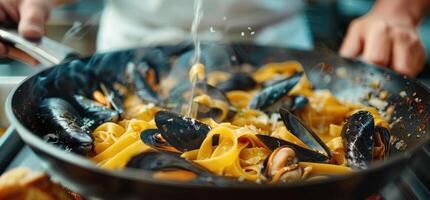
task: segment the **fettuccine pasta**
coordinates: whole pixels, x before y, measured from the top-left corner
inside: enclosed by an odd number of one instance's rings
[[[327,90],[313,90],[312,86],[305,74],[301,77],[297,84],[288,91],[286,96],[291,97],[299,96],[308,100],[306,104],[294,110],[294,114],[307,126],[316,133],[317,137],[323,142],[330,152],[330,159],[325,162],[316,162],[297,160],[301,156],[300,151],[310,151],[316,153],[324,153],[314,150],[311,145],[294,134],[287,128],[278,112],[268,112],[264,109],[256,109],[249,106],[259,91],[267,88],[266,84],[275,84],[303,70],[299,62],[291,61],[281,63],[269,63],[259,68],[250,75],[255,81],[258,86],[247,91],[238,89],[224,92],[229,102],[213,97],[209,94],[200,94],[193,96],[192,102],[208,113],[199,118],[193,116],[210,129],[198,148],[182,151],[171,143],[168,137],[163,137],[163,127],[158,126],[156,116],[157,112],[168,109],[160,105],[143,101],[137,95],[127,95],[124,101],[125,115],[123,120],[116,123],[112,122],[103,123],[94,130],[92,134],[95,139],[95,146],[90,159],[104,169],[120,169],[125,167],[130,159],[143,152],[154,151],[160,151],[154,144],[145,144],[140,134],[148,130],[158,130],[162,134],[155,135],[152,139],[157,141],[159,145],[171,145],[175,153],[180,153],[180,157],[202,168],[215,175],[236,178],[240,180],[278,182],[282,181],[287,182],[291,181],[320,179],[329,176],[350,173],[354,170],[349,166],[347,161],[345,141],[342,132],[348,117],[359,111],[368,111],[373,116],[375,126],[382,127],[389,129],[388,123],[375,108],[339,100]],[[214,86],[229,79],[229,73],[218,71],[208,72],[207,79],[208,84]],[[375,160],[382,159],[387,152],[383,136],[378,136],[375,140],[375,144],[373,156]],[[260,135],[273,137],[294,145],[276,149],[272,148],[261,139]],[[182,171],[174,172],[168,170],[163,173],[157,171],[157,176],[167,180],[170,173],[176,176]],[[187,181],[194,178],[193,172],[185,177]],[[169,92],[159,91],[161,95]],[[204,111],[196,110],[194,114]],[[287,102],[287,99],[276,102]],[[177,134],[182,132],[178,127]],[[216,114],[218,117],[210,117]],[[181,106],[179,113],[183,110]]]

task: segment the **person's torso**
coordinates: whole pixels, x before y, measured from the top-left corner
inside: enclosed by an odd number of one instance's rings
[[[193,0],[107,0],[100,24],[100,29],[98,41],[98,49],[103,51],[124,48],[157,44],[170,44],[191,39],[190,31],[194,15]],[[199,26],[199,38],[206,40],[241,40],[246,41],[258,38],[258,34],[263,33],[263,29],[272,26],[277,26],[277,32],[282,32],[283,27],[276,25],[289,21],[297,20],[297,15],[302,12],[303,0],[202,0],[202,5],[203,17]],[[302,34],[300,29],[304,29],[302,19],[295,28],[287,33],[291,37],[293,31]],[[266,40],[266,35],[272,37],[274,33],[266,33],[260,37],[262,40]],[[275,34],[280,38],[281,34]]]
[[[259,27],[279,21],[290,15],[293,15],[299,11],[303,4],[301,0],[202,0],[202,8],[204,16],[200,24],[201,29],[209,29],[210,27],[227,28],[240,28],[252,26]],[[123,16],[125,20],[131,20],[149,26],[162,26],[179,27],[185,29],[190,29],[194,14],[193,7],[194,0],[189,0],[109,0],[108,2],[117,12]]]

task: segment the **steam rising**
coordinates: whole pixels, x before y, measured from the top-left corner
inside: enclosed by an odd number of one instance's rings
[[[74,40],[80,40],[87,35],[91,28],[95,27],[96,26],[100,18],[101,14],[100,12],[91,16],[88,20],[84,22],[76,21],[73,23],[72,27],[67,30],[62,39],[62,43],[69,43]]]

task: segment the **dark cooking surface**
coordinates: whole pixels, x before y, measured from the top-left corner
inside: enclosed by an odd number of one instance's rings
[[[281,61],[289,59],[298,59],[303,65],[307,66],[307,71],[311,80],[319,82],[318,87],[328,87],[339,96],[348,99],[358,99],[364,94],[369,91],[369,84],[374,80],[380,80],[383,86],[388,87],[389,90],[393,92],[393,95],[389,97],[389,101],[393,101],[400,105],[396,111],[395,116],[401,116],[411,108],[416,112],[407,112],[412,114],[405,117],[405,123],[401,126],[393,126],[397,133],[405,133],[402,135],[397,135],[410,147],[418,146],[418,138],[423,138],[421,136],[422,132],[419,132],[420,136],[413,135],[413,137],[406,137],[405,130],[411,130],[416,128],[421,124],[426,123],[427,118],[421,115],[419,108],[423,106],[428,109],[428,103],[426,94],[427,92],[413,82],[376,68],[365,68],[359,65],[363,64],[340,59],[332,55],[323,55],[312,52],[306,52],[277,49],[276,53],[267,48],[261,48],[245,45],[236,59],[240,60],[245,59],[249,62],[256,65],[269,61]],[[334,81],[324,81],[331,79],[331,75],[326,72],[336,70],[330,67],[314,68],[309,67],[317,64],[322,61],[324,61],[338,67],[346,67],[349,71],[353,72],[351,77],[340,79],[333,79]],[[382,170],[392,170],[393,165],[388,168],[386,163],[385,168],[379,167],[374,169],[372,177],[354,177],[356,181],[361,179],[365,180],[380,181],[377,177],[385,179],[393,179],[398,174],[389,173],[385,171],[381,173]],[[92,65],[101,63],[117,66],[124,65],[116,63],[122,61],[117,57],[112,60],[111,58],[102,56],[97,59],[90,62]],[[416,92],[413,96],[425,100],[421,102],[409,101],[409,98],[401,99],[398,94],[401,91],[407,91],[408,95],[412,96],[412,94]],[[27,117],[24,112],[17,112],[18,117],[24,119]],[[15,105],[23,100],[23,99],[19,98],[12,101]],[[362,77],[356,83],[354,77],[357,76]],[[24,93],[28,88],[28,84],[23,89]],[[397,152],[397,147],[391,150]],[[283,191],[278,190],[273,195]],[[30,89],[34,87],[30,83]],[[22,107],[16,107],[16,109],[22,109]],[[64,87],[62,90],[62,94],[64,94]],[[27,98],[23,103],[29,101]],[[415,118],[420,119],[425,121],[416,120]],[[354,184],[354,182],[343,182],[350,183]],[[319,185],[326,187],[328,185]],[[289,191],[293,192],[290,187]],[[385,175],[390,177],[383,177]],[[30,99],[30,102],[34,100]]]

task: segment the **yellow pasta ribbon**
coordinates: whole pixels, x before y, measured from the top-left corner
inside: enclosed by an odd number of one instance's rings
[[[330,140],[330,141],[326,143],[327,147],[332,151],[336,151],[340,149],[343,149],[344,148],[343,144],[343,140],[342,137],[338,136],[340,137],[336,137]]]
[[[348,167],[331,164],[314,163],[310,162],[299,162],[299,166],[303,168],[308,167],[312,167],[312,171],[309,173],[312,175],[340,175],[352,172],[353,171],[352,169]]]
[[[280,126],[282,127],[278,127],[275,131],[272,132],[271,136],[274,137],[290,142],[298,145],[305,148],[310,148],[305,144],[298,138],[289,131],[287,129],[285,126]]]
[[[227,167],[226,166],[225,173],[226,175],[236,177],[242,177],[247,180],[253,181],[257,180],[260,176],[259,172],[246,170],[246,169],[241,166],[240,161],[239,159],[236,159],[234,163],[231,165]]]
[[[193,161],[204,167],[215,174],[221,175],[226,167],[232,164],[236,159],[240,151],[237,147],[238,146],[238,142],[235,136],[231,130],[225,127],[218,127],[211,130],[208,134],[206,138],[203,142],[197,154],[197,158]],[[215,135],[219,135],[219,144],[214,148],[212,145],[212,137]]]
[[[109,122],[103,124],[96,128],[92,134],[95,140],[94,143],[94,149],[96,153],[96,154],[100,153],[106,149],[119,139],[118,138],[124,134],[125,133],[125,129],[121,126],[115,123]]]
[[[134,156],[150,149],[150,147],[145,144],[140,140],[138,140],[118,153],[100,166],[103,168],[108,169],[116,169],[123,168],[130,159]]]
[[[222,71],[212,71],[214,72],[210,72],[207,76],[207,83],[210,85],[215,86],[220,82],[225,81],[230,77],[230,73]]]
[[[246,109],[253,95],[249,92],[245,91],[229,91],[231,92],[227,92],[226,95],[229,100],[235,108],[240,109]]]
[[[130,145],[139,140],[140,140],[140,132],[137,132],[131,131],[126,133],[118,140],[118,141],[109,147],[104,151],[91,158],[94,162],[98,162],[111,158],[126,148]]]
[[[273,79],[275,75],[281,75],[285,77],[288,77],[299,71],[303,71],[303,69],[300,63],[296,61],[285,61],[287,62],[279,63],[268,63],[264,65],[257,70],[253,73],[253,77],[257,82],[261,83]]]
[[[341,133],[343,126],[336,125],[334,124],[330,124],[329,127],[329,135],[333,137],[338,137],[342,134]]]
[[[263,112],[258,110],[251,109],[247,109],[241,111],[234,116],[231,122],[231,124],[241,127],[248,126],[254,126],[262,131],[266,133],[270,131],[271,127],[268,116]]]

